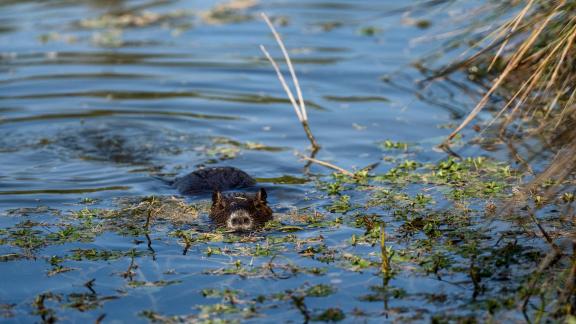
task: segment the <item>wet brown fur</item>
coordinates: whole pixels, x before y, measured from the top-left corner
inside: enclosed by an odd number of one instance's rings
[[[248,214],[252,221],[252,229],[256,229],[263,226],[268,221],[272,220],[272,211],[267,204],[267,195],[265,190],[262,187],[256,194],[238,193],[223,194],[219,191],[214,191],[212,198],[212,206],[210,212],[210,217],[215,224],[219,227],[228,227],[228,221],[233,212],[243,210]],[[228,229],[235,230],[234,228],[230,228]]]

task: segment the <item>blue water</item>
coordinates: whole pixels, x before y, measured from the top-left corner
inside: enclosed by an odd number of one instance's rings
[[[0,2],[0,226],[7,230],[24,221],[42,222],[47,232],[59,230],[70,213],[85,208],[84,199],[96,202],[87,208],[118,209],[118,199],[153,195],[166,196],[178,194],[155,176],[178,176],[207,165],[233,165],[257,177],[271,190],[270,202],[274,209],[284,214],[296,208],[322,211],[330,203],[303,169],[305,164],[294,152],[309,154],[309,144],[271,66],[257,47],[263,43],[279,61],[282,55],[258,12],[265,12],[274,19],[294,61],[307,104],[311,128],[322,148],[315,157],[350,170],[357,170],[388,156],[402,156],[403,152],[382,150],[378,143],[388,139],[415,145],[411,158],[423,162],[434,162],[447,156],[433,149],[451,130],[440,126],[454,123],[475,101],[464,94],[429,96],[431,89],[419,89],[415,82],[424,77],[411,64],[439,48],[444,34],[462,23],[457,19],[471,4],[441,4],[416,10],[418,1],[247,1],[245,8],[233,12],[243,21],[206,19],[206,12],[223,3],[219,1],[25,0]],[[306,297],[306,306],[313,315],[333,306],[343,310],[349,322],[380,322],[384,319],[426,319],[436,312],[456,312],[469,292],[429,275],[396,277],[393,286],[410,294],[408,298],[366,303],[360,297],[383,284],[376,268],[353,272],[336,263],[328,264],[302,256],[299,252],[307,243],[273,245],[281,257],[252,257],[242,249],[256,246],[250,243],[201,243],[192,245],[184,256],[182,241],[169,233],[188,226],[163,223],[151,228],[152,250],[147,247],[146,238],[105,231],[90,239],[49,246],[29,251],[5,244],[0,246],[0,255],[16,253],[26,257],[0,263],[0,313],[7,322],[41,322],[36,295],[52,292],[42,303],[64,322],[92,321],[105,314],[104,321],[148,321],[141,313],[148,310],[166,316],[180,315],[192,322],[215,318],[252,321],[303,321],[303,316],[290,299],[274,298],[274,294],[324,284],[332,286],[335,292],[327,297]],[[364,233],[344,221],[344,225],[319,227],[294,234],[301,241],[320,236],[326,248],[378,258],[379,248],[367,245],[352,247],[347,243],[351,236]],[[324,274],[297,273],[278,278],[268,270],[251,276],[210,274],[213,269],[233,268],[236,260],[252,270],[271,263],[296,265],[305,269],[322,268]],[[51,256],[67,256],[76,248],[116,251],[124,254],[111,260],[69,260],[62,263],[73,270],[49,276]],[[234,312],[214,314],[199,307],[227,301],[204,297],[201,292],[207,288],[240,290]],[[145,12],[156,21],[112,26],[86,27],[106,15],[142,17]],[[96,301],[93,307],[82,311],[72,306],[75,293]],[[454,304],[427,302],[426,295],[441,292],[448,294]],[[305,184],[278,184],[269,179],[285,176],[310,179]],[[230,145],[229,141],[264,144],[272,150],[258,150]],[[172,284],[132,288],[134,282],[178,281]],[[263,233],[258,244],[267,246],[266,239],[289,235],[281,232]],[[207,256],[206,248],[229,249],[229,254]],[[313,164],[311,174],[329,175],[331,170]],[[190,226],[206,226],[205,213]],[[417,20],[430,21],[427,30],[414,25]],[[49,207],[26,214],[21,208]],[[130,268],[132,250],[140,253]],[[250,306],[258,309],[253,317],[246,315]],[[132,268],[133,279],[121,274]],[[94,278],[93,291],[84,285]],[[382,163],[375,172],[391,167]],[[326,213],[331,220],[343,215]],[[262,294],[264,303],[253,301]]]

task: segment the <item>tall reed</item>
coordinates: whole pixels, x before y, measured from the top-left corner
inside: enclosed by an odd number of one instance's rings
[[[266,14],[262,13],[260,14],[270,29],[281,50],[289,70],[293,85],[296,90],[298,102],[296,99],[291,89],[287,83],[278,65],[274,59],[269,53],[264,45],[260,45],[261,50],[272,65],[282,86],[288,97],[294,109],[298,119],[302,125],[307,136],[312,146],[312,150],[316,151],[320,148],[309,126],[308,117],[306,108],[298,78],[287,50],[281,37]]]

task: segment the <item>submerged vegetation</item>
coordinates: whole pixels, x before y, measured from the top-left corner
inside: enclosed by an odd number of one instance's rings
[[[279,215],[261,231],[248,236],[218,231],[206,224],[207,200],[191,205],[173,197],[149,197],[118,200],[116,209],[100,209],[92,206],[92,201],[81,201],[85,206],[50,220],[52,211],[45,208],[9,211],[22,220],[0,231],[0,243],[11,251],[0,256],[3,263],[34,259],[44,260],[46,275],[50,277],[78,271],[93,262],[109,262],[116,269],[123,263],[128,269],[114,271],[121,280],[117,289],[122,291],[184,285],[189,280],[177,270],[163,269],[165,275],[152,280],[137,270],[138,265],[160,257],[158,250],[166,246],[180,249],[183,256],[197,250],[205,259],[219,261],[200,267],[201,276],[229,276],[277,280],[304,277],[304,285],[287,290],[253,294],[249,291],[200,287],[197,294],[217,302],[197,305],[191,314],[164,314],[151,310],[143,310],[139,315],[151,320],[164,322],[247,319],[263,316],[268,310],[288,305],[306,321],[338,321],[349,317],[360,318],[388,315],[398,319],[413,320],[431,316],[436,320],[490,319],[494,316],[514,318],[515,309],[525,303],[544,313],[566,310],[556,294],[566,295],[564,282],[570,278],[563,249],[556,255],[548,255],[545,243],[535,244],[542,231],[521,215],[497,216],[502,207],[493,203],[511,195],[520,178],[506,165],[479,157],[459,161],[448,159],[435,164],[415,164],[409,160],[391,162],[387,172],[381,173],[356,172],[352,177],[336,173],[329,177],[318,177],[317,188],[331,203],[317,211],[304,208]],[[121,294],[102,295],[97,292],[98,281],[89,281],[86,286],[90,293],[44,294],[35,297],[37,313],[57,318],[61,307],[86,311],[101,308],[102,303],[122,298]],[[339,307],[319,308],[307,305],[315,298],[326,298],[338,293],[338,286],[322,279],[337,270],[354,282],[363,278],[380,277],[383,281],[364,290],[355,290],[355,306],[352,310],[339,301]],[[135,248],[112,250],[89,247],[110,231],[138,242]],[[426,279],[457,286],[453,292],[412,292],[401,283],[405,281]],[[554,239],[563,235],[561,214],[557,213],[548,222],[558,225],[557,230],[547,230],[546,235]],[[350,236],[333,242],[322,235],[343,227],[350,228]],[[361,303],[386,303],[385,313],[368,313],[362,310]],[[394,304],[415,301],[436,306],[415,311]],[[76,242],[75,247],[63,253],[51,254],[49,247]],[[560,200],[553,203],[559,211],[568,206],[566,201]],[[408,187],[417,188],[415,196],[404,193]],[[504,219],[508,225],[495,225]]]

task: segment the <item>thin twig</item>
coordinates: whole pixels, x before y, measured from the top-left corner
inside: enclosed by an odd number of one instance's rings
[[[90,290],[91,293],[95,295],[97,294],[93,287],[94,283],[96,279],[94,278],[84,283],[84,285],[85,287]]]
[[[131,252],[131,261],[126,271],[122,273],[121,274],[122,277],[126,278],[130,281],[133,281],[134,273],[133,269],[137,268],[136,267],[135,260],[135,254],[136,254],[134,249],[132,249]]]
[[[544,258],[540,263],[537,269],[532,273],[532,277],[528,284],[527,293],[523,301],[521,308],[524,315],[526,319],[528,319],[527,308],[530,300],[536,287],[538,280],[544,271],[559,261],[562,255],[560,251],[556,249],[552,249]]]
[[[307,116],[306,109],[298,79],[297,77],[290,58],[283,42],[279,34],[265,13],[261,13],[262,18],[263,18],[273,34],[276,40],[280,47],[285,59],[296,89],[300,106],[301,113],[303,118],[302,121],[306,121],[308,120]]]
[[[574,306],[570,303],[570,299],[576,294],[576,255],[576,241],[572,241],[573,246],[572,265],[565,282],[565,287],[562,291],[558,299],[558,303],[557,308],[560,312],[564,306],[564,314],[568,315],[574,312]]]
[[[103,322],[103,321],[106,316],[106,314],[102,314],[95,320],[95,324],[99,324]]]
[[[384,276],[385,278],[389,278],[390,276],[390,270],[389,257],[387,252],[386,243],[386,237],[385,226],[382,222],[380,225],[380,234],[381,256],[381,272]]]
[[[259,45],[261,50],[270,62],[277,74],[277,76],[280,82],[289,98],[290,102],[291,102],[299,120],[302,124],[304,122],[304,118],[299,108],[299,106],[296,102],[292,92],[286,82],[277,64],[263,45]]]
[[[146,221],[144,227],[147,233],[148,231],[149,233],[149,229],[151,221],[152,216],[153,208],[155,201],[155,197],[152,197],[152,199],[147,210],[147,216]]]
[[[561,254],[561,249],[555,244],[553,240],[541,225],[535,217],[533,213],[529,213],[532,220],[538,228],[543,236],[546,242],[557,252]]]
[[[306,164],[304,166],[304,171],[306,175],[310,175],[310,166],[314,163],[308,160]],[[309,158],[315,158],[319,150],[319,148],[312,147]]]
[[[292,295],[289,297],[291,297],[293,304],[300,312],[304,317],[304,323],[308,323],[310,321],[311,317],[310,313],[307,307],[304,302],[305,297],[303,296],[298,296]]]
[[[150,237],[148,233],[145,233],[145,238],[146,236],[148,250],[152,253],[152,257],[153,261],[156,261],[156,253],[152,246],[152,242]]]
[[[178,236],[184,241],[185,247],[184,247],[182,255],[186,255],[188,251],[192,244],[192,242],[190,238],[184,233],[182,233]]]
[[[308,157],[301,154],[298,154],[299,157],[308,161],[327,167],[337,171],[345,175],[352,177],[354,177],[354,173],[353,173],[335,165],[328,162],[323,161],[313,158]]]
[[[316,142],[315,138],[312,133],[308,123],[309,122],[305,121],[301,123],[305,131],[307,137],[311,143],[312,147],[312,150],[318,150],[320,147],[318,143]]]
[[[532,0],[531,0],[517,16],[511,21],[512,25],[509,31],[509,33],[513,33],[518,27],[520,23],[531,7],[534,3],[536,1]],[[496,54],[493,58],[487,70],[490,71],[495,64],[497,60],[508,43],[509,39],[505,39],[496,53]]]
[[[308,118],[305,103],[299,82],[288,53],[280,35],[275,28],[267,16],[263,12],[261,15],[270,29],[276,40],[282,52],[292,78],[293,85],[296,90],[298,98],[298,103],[293,93],[280,70],[279,66],[263,45],[259,45],[261,50],[272,65],[282,86],[288,97],[295,111],[297,116],[305,131],[306,135],[312,146],[313,150],[318,150],[320,147],[316,141],[310,129],[308,122]]]

